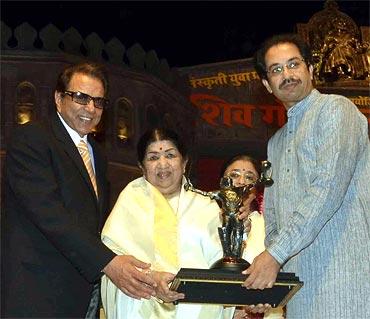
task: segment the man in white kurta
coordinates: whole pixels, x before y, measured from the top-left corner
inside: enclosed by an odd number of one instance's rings
[[[287,272],[294,272],[304,281],[304,286],[290,302],[287,307],[289,318],[299,319],[324,318],[370,318],[369,302],[370,282],[370,227],[370,146],[367,134],[368,126],[365,118],[351,101],[341,96],[320,94],[317,90],[313,90],[307,97],[288,110],[288,123],[276,133],[269,143],[268,155],[274,169],[275,184],[265,192],[266,229],[268,250]]]

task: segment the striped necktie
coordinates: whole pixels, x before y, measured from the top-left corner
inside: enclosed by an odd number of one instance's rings
[[[98,196],[97,189],[97,187],[95,175],[92,165],[90,156],[88,148],[86,143],[82,140],[81,140],[77,146],[84,163],[87,170],[94,189],[96,195]]]

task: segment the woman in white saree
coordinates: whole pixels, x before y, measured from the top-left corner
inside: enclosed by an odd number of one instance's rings
[[[182,186],[185,180],[183,176],[188,159],[185,146],[173,130],[155,129],[144,134],[138,144],[138,160],[144,176],[131,182],[121,193],[102,231],[102,241],[118,255],[132,255],[141,260],[151,264],[151,275],[157,284],[155,297],[140,300],[132,298],[120,291],[105,275],[102,279],[102,300],[107,319],[224,319],[233,317],[234,307],[225,308],[219,305],[191,304],[183,304],[173,305],[172,301],[183,298],[183,294],[168,290],[168,285],[180,268],[208,268],[217,260],[222,257],[222,250],[217,231],[220,221],[218,204],[207,197],[185,190]]]

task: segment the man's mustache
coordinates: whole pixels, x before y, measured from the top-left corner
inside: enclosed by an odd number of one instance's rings
[[[301,83],[301,80],[300,79],[296,79],[291,77],[289,78],[284,79],[280,85],[279,84],[279,89],[282,89],[285,85],[292,84],[296,83],[297,84]]]

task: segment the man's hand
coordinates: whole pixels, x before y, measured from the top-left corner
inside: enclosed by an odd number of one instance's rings
[[[102,270],[110,279],[122,292],[131,297],[137,299],[145,298],[148,299],[155,295],[155,291],[156,283],[151,277],[146,274],[145,270],[150,268],[150,264],[142,262],[132,256],[126,255],[118,255],[112,259],[110,263]],[[145,271],[140,271],[139,269],[143,269]]]
[[[249,275],[243,284],[246,288],[250,289],[259,289],[272,288],[276,280],[276,278],[280,268],[280,264],[271,256],[269,252],[265,250],[253,260],[253,262],[249,268],[241,273]]]
[[[175,275],[167,272],[164,272],[152,271],[152,277],[156,283],[157,285],[156,290],[155,288],[156,293],[156,297],[160,299],[165,302],[171,302],[175,301],[179,299],[184,299],[185,295],[182,293],[178,293],[175,291],[170,290],[169,287],[170,282],[174,279]]]

